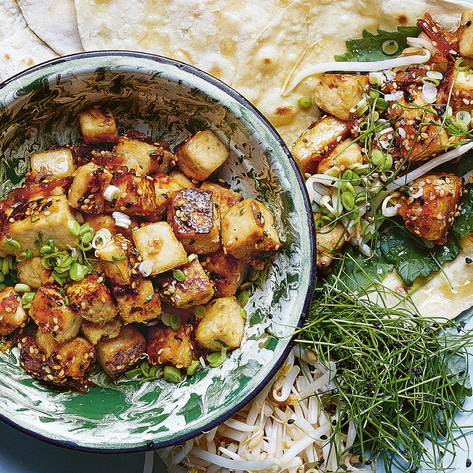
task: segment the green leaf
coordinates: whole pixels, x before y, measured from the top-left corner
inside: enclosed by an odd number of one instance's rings
[[[461,202],[460,211],[460,215],[457,219],[452,230],[453,234],[456,236],[459,241],[468,234],[473,231],[473,185],[469,183],[466,187],[467,192],[463,194]]]
[[[323,282],[331,286],[339,286],[343,285],[342,290],[347,290],[355,292],[361,292],[370,287],[381,282],[389,271],[393,271],[393,265],[385,260],[382,256],[376,254],[371,258],[367,258],[351,246],[347,248],[343,259],[336,259],[332,265],[332,271]]]
[[[451,237],[446,245],[436,245],[431,249],[427,248],[422,241],[409,234],[408,231],[402,228],[391,227],[380,234],[378,242],[379,250],[381,254],[389,263],[393,264],[397,272],[403,281],[407,286],[412,286],[418,277],[427,277],[432,273],[440,270],[443,263],[454,260],[459,252],[459,248],[455,238]]]
[[[345,54],[335,56],[336,61],[344,62],[353,61],[357,62],[376,61],[383,60],[399,56],[403,49],[408,46],[406,39],[408,37],[417,37],[421,30],[416,26],[409,26],[405,27],[399,26],[396,32],[387,32],[379,29],[375,35],[364,29],[361,39],[350,40],[346,42],[347,51]],[[385,54],[382,49],[383,42],[392,40],[396,41],[399,46],[397,53],[390,55]]]

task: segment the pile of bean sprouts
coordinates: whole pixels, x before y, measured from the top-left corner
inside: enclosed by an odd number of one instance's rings
[[[375,464],[359,464],[359,456],[347,453],[339,460],[337,452],[348,450],[355,440],[355,426],[351,424],[346,434],[340,435],[335,445],[333,441],[333,425],[339,420],[323,406],[323,395],[331,393],[335,388],[333,377],[335,370],[334,361],[327,366],[316,360],[312,353],[299,346],[295,346],[276,376],[253,400],[233,417],[212,430],[182,444],[166,448],[158,451],[160,457],[167,467],[169,473],[199,472],[218,473],[251,471],[293,473],[304,471],[308,473],[321,473],[338,470],[343,467],[351,471],[375,471]]]

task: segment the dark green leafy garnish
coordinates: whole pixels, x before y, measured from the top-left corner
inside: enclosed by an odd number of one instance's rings
[[[341,55],[335,56],[335,60],[341,62],[363,62],[383,60],[398,56],[408,45],[406,39],[408,37],[415,37],[419,35],[420,29],[416,26],[399,26],[396,32],[388,32],[378,29],[377,34],[373,34],[366,30],[363,31],[362,38],[358,39],[350,40],[346,42],[347,52]],[[386,54],[383,50],[383,43],[394,41],[399,45],[396,53],[392,54]]]

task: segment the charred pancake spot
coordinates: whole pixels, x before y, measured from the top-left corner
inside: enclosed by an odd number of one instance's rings
[[[272,59],[267,57],[263,59],[263,65],[268,66],[272,64]]]
[[[407,26],[409,21],[406,15],[402,14],[398,16],[398,24],[402,26]]]
[[[292,113],[292,108],[290,107],[278,107],[277,109],[276,107],[275,113],[276,115],[281,117],[290,116]]]

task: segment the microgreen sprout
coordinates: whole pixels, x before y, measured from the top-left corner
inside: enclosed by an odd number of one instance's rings
[[[351,452],[359,452],[362,458],[383,459],[388,472],[395,466],[403,471],[415,471],[426,465],[436,471],[443,471],[442,452],[455,450],[458,427],[455,422],[455,416],[461,409],[466,396],[471,395],[467,366],[468,347],[473,341],[473,334],[465,330],[459,322],[422,317],[408,309],[389,309],[357,294],[352,293],[345,287],[323,287],[313,301],[307,321],[299,333],[299,343],[314,350],[317,359],[326,365],[336,361],[335,390],[328,392],[313,392],[324,406],[330,405],[338,421],[334,426],[330,442],[336,449],[339,436],[353,423],[356,429],[356,441],[351,447]],[[426,439],[433,445],[428,450],[424,445]],[[345,452],[337,451],[340,456]]]

